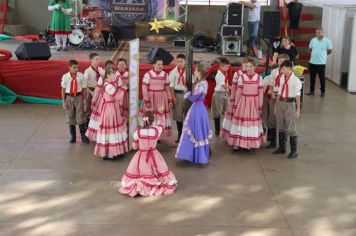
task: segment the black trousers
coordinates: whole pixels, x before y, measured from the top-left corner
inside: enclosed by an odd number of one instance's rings
[[[325,93],[325,69],[326,65],[318,65],[310,63],[309,63],[310,81],[310,92],[314,92],[315,88],[316,75],[318,74],[320,81],[320,86],[321,93]]]

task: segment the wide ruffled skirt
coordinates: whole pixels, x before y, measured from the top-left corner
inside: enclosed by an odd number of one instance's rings
[[[111,156],[115,156],[123,154],[129,151],[128,146],[128,136],[127,132],[126,119],[122,118],[119,111],[114,102],[110,103],[104,103],[102,111],[96,138],[96,144],[94,154],[100,157]]]
[[[265,140],[263,131],[262,122],[259,110],[259,100],[258,96],[241,96],[239,100],[236,103],[236,107],[230,120],[228,119],[224,119],[222,126],[220,137],[226,140],[228,144],[236,147],[240,147],[249,149],[254,148],[259,148]]]
[[[104,101],[102,92],[102,86],[96,86],[95,90],[94,91],[92,102],[92,112],[90,118],[90,119],[86,133],[86,136],[92,141],[96,141],[97,137],[97,132],[99,128],[99,124]]]
[[[177,186],[177,181],[174,175],[171,170],[169,170],[164,159],[160,153],[156,150],[149,151],[139,151],[135,154],[130,163],[125,173],[122,178],[121,187],[118,191],[122,194],[127,195],[133,197],[137,195],[143,196],[147,196],[168,195],[173,194]]]
[[[189,161],[198,164],[207,164],[209,160],[210,153],[209,146],[209,141],[212,137],[212,132],[210,128],[208,113],[206,108],[203,102],[195,102],[191,107],[188,112],[184,122],[183,131],[176,153],[176,158]]]

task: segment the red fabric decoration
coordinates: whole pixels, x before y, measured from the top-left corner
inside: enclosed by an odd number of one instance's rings
[[[8,60],[12,57],[12,53],[10,51],[2,49],[0,49],[0,55],[2,54],[4,56],[0,56],[0,60],[0,61],[4,61]]]
[[[16,93],[22,95],[57,99],[61,99],[61,90],[60,83],[63,75],[68,72],[68,62],[66,61],[51,60],[47,61],[25,61],[9,60],[0,63],[0,72],[2,79],[2,83],[7,87]],[[142,78],[145,73],[152,69],[152,64],[140,64],[139,73],[140,77],[139,86],[139,98],[142,99]],[[210,108],[213,93],[215,86],[215,80],[207,78],[208,86],[208,92],[205,103]],[[79,71],[82,72],[91,65],[89,61],[79,61]],[[174,65],[164,66],[164,71],[169,72],[176,66]],[[239,70],[241,67],[231,67],[231,82],[232,80],[232,76],[234,72]],[[255,72],[260,73],[264,72],[265,67],[257,67]],[[211,67],[208,71],[215,71],[216,72],[219,67]]]
[[[24,35],[22,36],[15,36],[14,38],[18,40],[37,40],[37,41],[41,40],[40,36],[36,35]]]

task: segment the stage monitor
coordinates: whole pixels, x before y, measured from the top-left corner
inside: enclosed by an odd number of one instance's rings
[[[164,49],[159,47],[160,46],[151,46],[148,53],[147,57],[150,62],[152,63],[155,58],[158,57],[162,59],[164,65],[168,65],[172,62],[174,58],[169,52]]]
[[[51,56],[51,52],[49,46],[47,42],[28,42],[22,44],[16,49],[15,53],[18,60],[48,60]]]

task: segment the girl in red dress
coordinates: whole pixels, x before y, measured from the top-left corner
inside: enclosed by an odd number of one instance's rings
[[[158,124],[153,126],[154,120],[154,116],[152,112],[146,112],[143,117],[143,121],[144,123],[143,128],[138,128],[133,136],[133,148],[138,150],[132,159],[122,179],[122,186],[119,190],[120,193],[133,197],[137,195],[145,196],[162,195],[167,195],[172,194],[177,186],[177,181],[172,171],[168,169],[166,162],[162,156],[156,148],[157,142],[164,129],[164,117],[156,123]],[[164,111],[165,106],[163,104],[158,105],[160,113]]]
[[[245,66],[246,72],[238,77],[235,95],[234,104],[235,108],[232,115],[231,120],[225,120],[224,127],[230,127],[229,130],[224,130],[222,137],[229,143],[227,144],[234,146],[234,149],[242,148],[248,150],[252,148],[259,148],[264,141],[264,136],[261,117],[263,98],[263,85],[261,76],[255,72],[256,65],[254,60],[250,59],[249,58]]]

